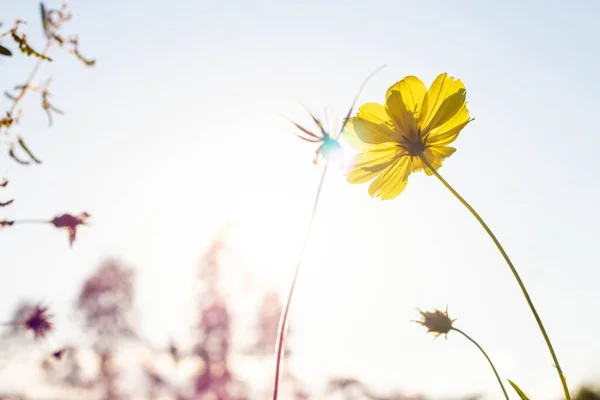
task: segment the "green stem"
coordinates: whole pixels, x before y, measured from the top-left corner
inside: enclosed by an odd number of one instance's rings
[[[491,359],[480,345],[472,338],[464,332],[458,328],[452,327],[451,329],[461,334],[475,345],[481,352],[485,357],[489,363],[501,387],[503,393],[506,399],[510,400],[500,377]]]
[[[281,362],[283,357],[283,353],[286,330],[287,330],[287,323],[290,307],[295,289],[298,276],[308,242],[311,233],[320,196],[324,182],[327,170],[327,165],[325,165],[318,187],[315,198],[311,215],[303,244],[301,249],[288,295],[280,321],[276,350],[276,360],[273,395],[273,400],[278,400],[278,392],[281,370]]]
[[[446,188],[466,207],[477,220],[487,233],[494,243],[504,258],[517,282],[534,316],[540,330],[543,336],[552,358],[562,384],[566,400],[571,400],[568,386],[552,344],[539,315],[522,280],[512,262],[504,249],[494,234],[488,226],[475,210],[437,171],[421,153],[420,158],[423,162]]]

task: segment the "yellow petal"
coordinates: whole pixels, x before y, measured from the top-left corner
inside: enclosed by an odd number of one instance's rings
[[[414,172],[418,172],[422,170],[423,168],[422,162],[419,156],[414,156],[412,157],[411,158],[411,171]]]
[[[449,144],[455,140],[460,132],[472,119],[469,119],[469,112],[466,107],[466,101],[456,115],[444,124],[430,131],[424,138],[426,144],[433,146],[443,146]]]
[[[383,144],[374,149],[358,154],[353,157],[353,166],[359,168],[369,168],[386,162],[392,160],[397,159],[403,155],[407,154],[406,150],[398,147],[394,144]]]
[[[351,183],[365,183],[377,175],[383,170],[396,161],[401,155],[406,154],[406,151],[393,144],[384,144],[376,146],[377,148],[355,155],[352,164],[353,169],[349,174],[347,180]]]
[[[375,103],[367,103],[360,107],[356,116],[352,119],[353,129],[359,139],[366,143],[373,144],[377,144],[394,141],[396,135],[392,128],[394,124],[387,114],[383,105]]]
[[[427,126],[422,130],[427,133],[436,128],[441,126],[452,119],[461,109],[465,105],[466,97],[466,90],[462,89],[448,97],[443,101],[435,115]]]
[[[414,140],[416,139],[417,125],[419,113],[426,93],[426,88],[423,82],[418,78],[414,76],[408,76],[389,88],[386,94],[386,108],[387,114],[391,116],[404,137]]]
[[[381,124],[374,124],[376,123],[356,118],[353,122],[354,130],[358,138],[362,141],[369,144],[378,144],[395,141],[393,131],[387,125]]]
[[[391,122],[384,105],[377,103],[366,103],[359,107],[356,117],[372,122],[377,123],[386,123]]]
[[[379,174],[383,170],[389,166],[395,160],[391,160],[387,163],[381,164],[377,166],[367,169],[358,168],[354,169],[348,174],[347,181],[352,184],[361,184],[367,182]]]
[[[397,91],[401,93],[403,102],[406,109],[417,113],[420,111],[426,92],[425,84],[416,76],[407,76],[389,88],[386,94],[386,99],[388,99],[393,92]]]
[[[396,161],[395,163],[389,166],[372,182],[369,188],[369,194],[373,197],[379,197],[383,200],[392,199],[398,196],[403,191],[406,186],[408,177],[411,171],[411,158],[406,156]]]
[[[448,146],[435,146],[433,147],[428,147],[423,153],[424,156],[434,169],[437,170],[441,167],[443,162],[445,158],[450,157],[456,150],[455,148]],[[425,173],[430,176],[434,174],[429,168],[425,168]]]
[[[433,146],[428,148],[426,151],[429,150],[434,156],[439,157],[446,158],[451,156],[456,150],[455,148],[448,146]]]
[[[366,151],[377,148],[379,146],[372,144],[366,143],[359,139],[354,128],[353,119],[351,118],[347,123],[344,128],[342,135],[344,139],[350,146],[356,150],[361,151]]]
[[[421,112],[419,116],[419,125],[424,135],[447,122],[455,116],[461,109],[465,103],[466,95],[466,91],[461,81],[448,76],[444,72],[436,78],[427,92],[425,96]]]

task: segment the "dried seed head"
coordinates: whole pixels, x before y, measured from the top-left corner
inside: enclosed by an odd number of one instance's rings
[[[444,312],[435,308],[432,312],[426,312],[419,309],[422,319],[418,321],[415,321],[428,329],[428,332],[432,332],[437,336],[444,334],[447,336],[448,333],[452,328],[453,323],[456,319],[450,319],[448,315],[447,308]]]
[[[322,155],[327,161],[338,164],[342,162],[344,157],[342,148],[338,141],[330,138],[331,137],[326,137],[323,139],[323,143],[320,148],[320,151]]]
[[[50,320],[52,316],[48,314],[48,308],[43,306],[37,305],[31,312],[27,319],[22,323],[25,328],[33,332],[35,339],[43,339],[49,331],[50,332],[53,328],[53,324]]]
[[[84,212],[77,216],[74,216],[70,214],[64,214],[60,216],[54,218],[49,222],[57,228],[66,229],[69,234],[69,240],[71,247],[76,238],[77,230],[78,225],[86,225],[91,214]]]

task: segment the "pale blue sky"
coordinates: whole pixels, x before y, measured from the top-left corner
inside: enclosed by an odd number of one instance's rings
[[[593,118],[597,113],[600,61],[598,54],[600,3],[591,1],[455,1],[324,1],[124,2],[109,0],[101,2],[73,1],[74,20],[66,29],[81,34],[81,51],[99,59],[96,69],[86,69],[70,56],[58,56],[40,72],[39,78],[54,77],[54,103],[67,112],[50,131],[34,97],[24,104],[30,108],[18,129],[45,164],[39,167],[20,168],[0,153],[0,165],[11,177],[10,193],[18,201],[5,212],[8,217],[48,217],[64,211],[91,211],[95,225],[82,231],[72,252],[64,234],[48,227],[20,226],[1,231],[0,315],[8,315],[18,297],[46,300],[58,316],[57,342],[71,335],[67,317],[79,282],[107,255],[119,256],[139,268],[139,306],[154,309],[141,319],[148,336],[159,342],[172,334],[184,341],[192,305],[190,274],[208,239],[223,223],[234,222],[240,227],[232,244],[234,257],[244,262],[231,263],[231,291],[252,276],[260,288],[286,289],[310,210],[319,171],[311,164],[313,148],[293,138],[293,129],[278,113],[309,122],[297,99],[316,110],[331,107],[341,118],[364,77],[381,63],[389,66],[370,81],[360,101],[382,101],[387,86],[412,73],[429,83],[442,71],[464,80],[473,121],[456,141],[457,152],[440,171],[488,221],[520,270],[550,334],[571,385],[600,378],[597,306],[600,185],[593,169],[600,140]],[[473,218],[434,178],[415,175],[400,198],[386,203],[368,197],[366,186],[351,186],[333,173],[328,179],[299,290],[293,319],[298,325],[295,365],[298,374],[314,386],[331,374],[356,374],[383,389],[395,387],[438,395],[477,391],[499,400],[500,394],[483,358],[461,336],[434,342],[408,320],[415,318],[415,308],[448,306],[459,327],[480,341],[496,361],[502,376],[515,380],[535,399],[559,398],[561,390],[552,363],[532,316],[501,256]],[[37,1],[10,0],[2,6],[5,25],[17,17],[31,21],[27,28],[33,44],[41,44]],[[24,80],[32,60],[0,60],[0,85],[5,89]],[[253,288],[236,295],[253,300]]]

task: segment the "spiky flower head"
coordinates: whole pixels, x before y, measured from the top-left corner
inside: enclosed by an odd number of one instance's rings
[[[42,339],[52,330],[54,326],[50,320],[52,316],[48,314],[48,308],[40,305],[37,305],[30,313],[28,317],[22,323],[25,328],[33,332],[35,340]]]
[[[447,335],[450,330],[452,330],[454,319],[449,319],[447,308],[443,311],[436,309],[432,311],[425,311],[419,310],[421,316],[421,320],[415,321],[429,330],[427,332],[433,332],[437,337],[443,334]]]
[[[343,157],[342,149],[338,141],[340,133],[343,129],[339,130],[335,129],[333,134],[328,131],[322,121],[311,112],[307,110],[309,113],[312,119],[319,129],[318,131],[314,132],[293,121],[292,122],[302,133],[296,135],[303,140],[312,143],[319,144],[318,148],[316,149],[314,162],[315,166],[321,158],[331,162],[338,163],[342,161]],[[352,111],[352,108],[349,113],[349,115]]]
[[[76,239],[77,231],[78,226],[88,224],[88,220],[91,215],[86,212],[84,212],[78,215],[65,214],[55,217],[49,222],[56,227],[60,229],[64,229],[68,232],[69,236],[69,242],[71,247]]]
[[[317,164],[320,158],[321,159],[338,164],[342,163],[344,158],[342,148],[339,142],[341,136],[345,129],[346,125],[349,121],[362,90],[366,84],[374,74],[385,67],[385,64],[371,73],[363,82],[351,106],[341,124],[341,128],[328,131],[322,121],[314,114],[307,109],[308,113],[315,124],[318,128],[318,131],[312,131],[295,122],[291,121],[302,133],[296,135],[303,140],[312,143],[320,145],[316,150],[316,156],[312,163]]]

